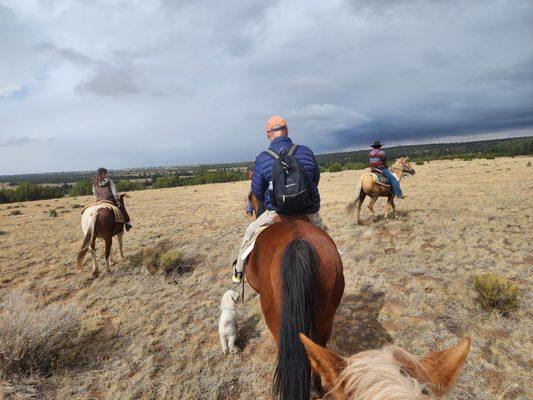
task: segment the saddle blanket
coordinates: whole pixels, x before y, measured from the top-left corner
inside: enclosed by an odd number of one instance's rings
[[[266,225],[268,226],[264,226],[260,227],[252,237],[245,245],[243,253],[241,256],[241,260],[245,263],[246,263],[248,257],[254,248],[255,242],[259,234],[270,225]],[[340,255],[343,255],[342,251],[339,249],[337,250]]]
[[[383,174],[379,174],[371,172],[366,173],[372,175],[372,180],[373,178],[374,183],[378,184],[382,186],[389,187],[391,186],[389,181]]]
[[[120,209],[110,202],[105,200],[101,200],[103,201],[98,201],[98,202],[85,207],[82,211],[82,215],[87,209],[94,207],[97,209],[106,208],[113,211],[114,214],[115,222],[124,222],[124,218],[123,214]]]

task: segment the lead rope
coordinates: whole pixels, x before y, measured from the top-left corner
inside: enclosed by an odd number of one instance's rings
[[[243,269],[242,286],[242,291],[241,295],[242,303],[244,303],[244,279],[245,281],[244,267]]]

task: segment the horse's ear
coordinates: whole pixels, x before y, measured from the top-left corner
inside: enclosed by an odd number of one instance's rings
[[[120,199],[122,199],[127,196],[127,193],[124,193],[120,194]]]
[[[409,158],[407,155],[405,158],[406,162]]]
[[[340,388],[337,384],[338,376],[345,367],[346,363],[345,359],[333,351],[325,348],[315,343],[304,334],[300,333],[300,338],[305,348],[313,371],[320,375],[323,387],[327,391],[338,398],[344,398]]]
[[[416,361],[413,356],[404,350],[399,348],[395,349],[393,353],[394,358],[398,361],[403,371],[414,378],[422,384],[429,384],[429,387],[434,394],[438,396],[442,396],[450,390],[457,380],[464,364],[469,351],[471,340],[467,337],[461,341],[458,345],[441,351],[430,353],[419,362]]]
[[[430,353],[419,362],[429,377],[435,388],[434,392],[437,396],[441,396],[448,392],[453,386],[459,377],[461,373],[470,349],[471,341],[471,337],[466,337],[457,345],[441,351]]]

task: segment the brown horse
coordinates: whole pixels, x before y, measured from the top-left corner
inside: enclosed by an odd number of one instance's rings
[[[96,238],[102,238],[105,242],[105,260],[106,272],[109,272],[110,266],[109,260],[110,256],[113,236],[117,236],[121,258],[123,258],[123,244],[124,222],[116,222],[114,212],[107,208],[100,208],[97,206],[91,206],[85,210],[82,216],[82,230],[84,234],[83,244],[80,250],[77,254],[77,266],[81,271],[83,259],[89,248],[93,261],[93,267],[92,276],[96,279],[99,275],[98,264],[97,264],[95,244]],[[120,201],[123,205],[126,193],[120,195]]]
[[[323,348],[302,334],[300,336],[310,360],[312,369],[321,376],[324,387],[329,393],[328,399],[345,400],[418,400],[439,398],[447,393],[453,386],[457,380],[463,367],[470,348],[471,341],[468,337],[464,339],[456,346],[440,351],[430,353],[419,361],[408,352],[399,347],[390,345],[378,350],[367,350],[347,358],[341,357],[333,351]]]
[[[373,206],[379,197],[387,197],[388,201],[386,213],[388,214],[391,208],[392,208],[394,215],[396,211],[394,200],[395,195],[391,186],[386,186],[376,183],[373,178],[372,173],[368,172],[362,175],[357,189],[356,190],[356,199],[347,206],[346,210],[349,215],[353,214],[353,212],[357,207],[357,218],[358,224],[362,224],[360,217],[361,207],[367,195],[371,198],[368,206],[373,216],[373,220],[378,219]],[[392,173],[400,183],[404,175],[407,174],[414,175],[415,171],[411,166],[408,160],[408,157],[404,157],[398,159],[393,166],[389,168]]]
[[[261,307],[266,323],[276,342],[278,351],[277,364],[273,385],[273,392],[278,399],[289,400],[309,400],[313,374],[303,346],[299,339],[299,333],[304,333],[323,346],[327,344],[331,334],[335,312],[341,300],[344,289],[343,265],[336,246],[328,234],[319,228],[307,222],[305,216],[282,216],[279,221],[268,227],[257,236],[254,249],[245,268],[246,276],[251,287],[259,293]],[[315,389],[320,390],[320,377],[315,376]],[[255,208],[256,216],[259,209]]]

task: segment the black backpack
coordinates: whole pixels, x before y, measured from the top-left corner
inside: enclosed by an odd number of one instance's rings
[[[311,195],[307,173],[294,155],[299,145],[293,144],[289,151],[282,149],[279,154],[270,149],[265,152],[275,159],[275,161],[272,172],[272,181],[269,187],[270,202],[277,214],[295,214],[302,213],[309,203]]]

